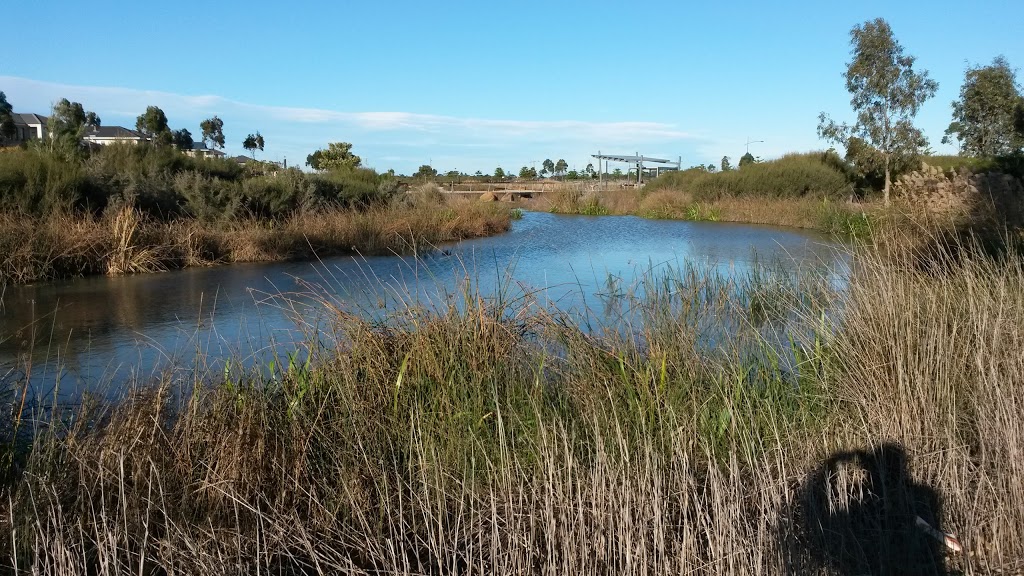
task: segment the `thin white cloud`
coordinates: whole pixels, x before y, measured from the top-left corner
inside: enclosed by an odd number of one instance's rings
[[[697,138],[671,124],[652,122],[591,122],[575,120],[538,121],[471,118],[404,112],[374,111],[339,111],[311,108],[273,106],[236,101],[215,95],[192,96],[166,92],[117,87],[85,86],[54,83],[18,77],[0,76],[0,84],[8,93],[8,98],[16,104],[21,102],[38,109],[63,98],[79,101],[102,117],[106,114],[133,117],[150,105],[158,105],[171,117],[191,118],[208,114],[232,115],[306,124],[342,125],[366,132],[418,132],[489,142],[510,139],[544,142],[561,141],[612,143],[625,146],[641,143],[689,140]]]

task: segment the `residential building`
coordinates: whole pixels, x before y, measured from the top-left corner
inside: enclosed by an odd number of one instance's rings
[[[225,157],[225,153],[215,148],[208,147],[205,142],[194,142],[191,149],[183,151],[185,154],[192,157],[207,158],[221,158]]]
[[[149,140],[150,139],[137,131],[118,126],[101,126],[88,129],[82,139],[86,144],[102,145],[106,145],[122,143],[133,144],[138,144]]]
[[[12,116],[15,127],[15,134],[13,140],[15,144],[32,140],[41,140],[48,135],[47,127],[48,119],[47,117],[32,113],[13,113]]]

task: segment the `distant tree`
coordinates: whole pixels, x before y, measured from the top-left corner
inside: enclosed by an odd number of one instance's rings
[[[733,169],[730,158],[727,156],[723,156],[720,167],[722,172],[727,172]]]
[[[479,170],[475,172],[474,176],[477,177],[482,177],[483,175],[483,173]]]
[[[752,164],[757,162],[756,158],[747,151],[741,158],[739,162],[739,167],[742,168],[747,165]]]
[[[6,95],[0,90],[0,142],[13,139],[16,134],[16,128],[13,119],[13,107],[7,100]]]
[[[193,138],[190,132],[186,129],[183,128],[172,132],[172,144],[179,150],[190,150],[194,144]]]
[[[81,140],[87,127],[99,127],[101,120],[96,114],[85,110],[81,103],[71,102],[65,98],[56,103],[52,108],[47,127],[50,137],[46,145],[53,151],[69,156],[76,154],[82,149]]]
[[[250,133],[243,141],[243,148],[249,151],[254,159],[255,158],[254,154],[257,149],[263,152],[265,143],[261,134],[258,131],[255,135]]]
[[[48,126],[49,131],[57,136],[71,134],[78,138],[86,127],[99,127],[100,119],[95,113],[86,111],[80,102],[71,102],[65,98],[53,106]]]
[[[555,175],[564,175],[569,167],[567,163],[564,159],[560,159],[555,163],[553,171]]]
[[[253,134],[249,134],[243,141],[243,148],[251,153],[254,159],[254,152],[256,148],[255,137]]]
[[[928,143],[921,131],[913,125],[913,120],[922,104],[935,94],[939,84],[929,78],[927,71],[916,72],[913,67],[916,58],[904,54],[903,48],[894,37],[890,25],[883,19],[879,18],[856,26],[851,31],[852,58],[845,74],[847,90],[852,94],[851,105],[858,118],[854,125],[838,124],[821,112],[818,131],[821,138],[845,145],[854,136],[860,137],[881,154],[884,167],[883,199],[889,205],[893,165],[908,156],[919,154]]]
[[[429,165],[421,165],[417,171],[417,172],[413,174],[413,178],[428,178],[426,179],[437,177],[438,171]]]
[[[615,168],[612,173],[612,176],[617,177],[622,177],[623,173],[621,169],[619,168]]]
[[[554,174],[555,170],[555,165],[553,161],[549,159],[545,159],[542,164],[542,168],[541,175],[548,174]]]
[[[519,177],[526,179],[532,179],[537,177],[537,172],[535,168],[523,166],[519,172]]]
[[[212,117],[201,122],[200,126],[202,133],[202,141],[209,144],[212,148],[218,148],[223,149],[225,145],[225,139],[223,131],[223,121],[216,116]]]
[[[708,164],[706,168],[706,171],[710,173],[714,173],[716,172],[718,168],[713,164]]]
[[[461,173],[457,170],[450,170],[445,174],[446,178],[453,179],[460,177]]]
[[[306,161],[306,165],[311,167],[314,170],[319,171],[323,169],[320,164],[320,160],[322,155],[322,151],[318,149],[312,153],[307,156]]]
[[[494,174],[494,178],[500,180],[505,178],[505,172],[500,166],[495,169]]]
[[[584,170],[584,171],[587,175],[591,177],[595,174],[595,170],[593,165],[592,163],[588,163]]]
[[[576,180],[580,179],[581,176],[579,172],[575,170],[569,170],[565,176],[566,180]]]
[[[157,144],[171,144],[173,139],[165,113],[158,106],[149,106],[143,114],[137,117],[136,126],[137,131],[150,138]]]
[[[980,157],[991,157],[1007,155],[1020,151],[1023,142],[1015,130],[1015,118],[1022,99],[1015,72],[1003,56],[997,56],[989,66],[968,67],[958,100],[952,103],[953,121],[945,132],[942,142],[949,145],[954,139],[958,141],[961,155]]]
[[[327,149],[320,149],[307,157],[307,163],[316,170],[344,170],[356,168],[361,166],[361,158],[351,152],[352,144],[347,142],[333,142],[328,144]],[[254,137],[257,144],[262,143],[262,137],[258,132]]]

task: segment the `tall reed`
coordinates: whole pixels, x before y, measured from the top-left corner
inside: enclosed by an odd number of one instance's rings
[[[40,429],[22,471],[4,488],[5,516],[0,548],[11,570],[44,574],[107,573],[628,573],[632,574],[869,573],[986,573],[1020,566],[1024,553],[1023,387],[1024,270],[1018,259],[996,261],[965,246],[967,256],[938,272],[913,265],[911,251],[857,250],[848,282],[838,290],[829,275],[762,269],[737,280],[692,267],[651,273],[633,287],[610,287],[606,297],[615,322],[584,322],[539,306],[531,293],[479,294],[470,285],[429,308],[411,303],[385,318],[362,316],[318,289],[278,296],[301,319],[328,312],[330,328],[319,325],[308,363],[298,354],[274,364],[271,375],[228,369],[203,383],[160,381],[113,405],[89,403]],[[915,522],[915,518],[956,535],[967,553],[952,556]]]

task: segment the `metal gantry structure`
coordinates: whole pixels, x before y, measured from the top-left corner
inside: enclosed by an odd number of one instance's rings
[[[681,170],[681,156],[675,161],[659,158],[647,157],[636,153],[632,155],[602,154],[600,151],[596,154],[591,156],[599,160],[599,179],[603,182],[603,176],[607,169],[607,163],[610,161],[626,163],[635,166],[637,173],[637,185],[642,184],[643,180],[644,168],[644,163],[659,164],[655,168],[655,176],[660,175],[661,171]],[[603,160],[604,164],[600,164]]]

